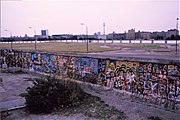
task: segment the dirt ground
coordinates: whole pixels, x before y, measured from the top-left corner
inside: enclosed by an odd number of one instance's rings
[[[87,84],[89,85],[82,85],[88,87],[84,87],[85,92],[89,93],[102,99],[100,100],[95,99],[91,99],[85,103],[86,107],[83,106],[75,108],[69,109],[64,109],[61,111],[56,112],[49,114],[44,114],[38,115],[30,114],[25,110],[27,109],[20,109],[1,113],[1,119],[8,120],[63,120],[94,120],[105,119],[104,116],[108,119],[115,120],[121,119],[115,115],[120,114],[121,114],[127,117],[122,119],[133,120],[179,120],[180,116],[180,114],[179,110],[175,111],[172,111],[166,110],[160,107],[147,104],[147,103],[132,99],[127,95],[124,93],[120,93],[117,91],[113,89],[105,88],[101,87],[97,87],[97,89],[91,85]],[[23,99],[18,95],[21,93],[25,92],[26,87],[32,85],[32,82],[27,80],[27,79],[31,79],[39,77],[43,77],[35,74],[21,73],[22,74],[16,73],[4,73],[0,72],[0,76],[3,80],[3,85],[0,86],[0,104],[3,103],[15,100],[18,100]],[[108,109],[108,110],[111,110],[107,112],[104,112]],[[113,113],[114,114],[109,114],[109,113]],[[103,116],[104,117],[99,117],[99,116]]]
[[[120,93],[117,91],[113,89],[109,89],[105,90],[100,88],[100,90],[91,89],[91,86],[90,89],[88,88],[85,89],[85,91],[101,98],[107,104],[111,106],[113,106],[119,110],[124,112],[127,116],[127,119],[130,120],[146,120],[149,118],[153,118],[149,120],[179,120],[180,116],[180,110],[175,111],[165,110],[164,108],[160,107],[157,105],[150,104],[136,99],[131,98],[130,95],[125,94],[127,93]],[[157,119],[152,119],[155,118]]]

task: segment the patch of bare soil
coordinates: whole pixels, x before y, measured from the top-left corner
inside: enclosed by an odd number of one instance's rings
[[[2,120],[38,120],[44,120],[55,119],[62,120],[66,119],[67,120],[77,120],[75,119],[82,120],[87,119],[94,120],[98,119],[98,120],[102,119],[103,120],[105,119],[110,120],[125,120],[126,118],[125,114],[122,112],[118,111],[115,107],[111,107],[103,102],[100,98],[93,96],[89,95],[89,96],[85,98],[83,102],[79,106],[73,107],[69,107],[57,110],[54,112],[50,114],[38,114],[40,115],[34,114],[30,114],[26,109],[22,109],[6,112],[2,113]]]

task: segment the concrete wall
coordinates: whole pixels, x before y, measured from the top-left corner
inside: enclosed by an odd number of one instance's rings
[[[45,53],[39,53],[27,51],[18,51],[4,50],[0,50],[0,68],[9,67],[18,67],[31,70],[29,71],[41,72],[57,76],[62,79],[66,78],[70,78],[95,84],[97,84],[120,90],[124,90],[132,93],[142,95],[148,98],[162,98],[175,100],[180,101],[180,63],[168,63],[170,64],[156,63],[145,62],[131,61],[115,60],[100,58],[82,57],[78,56],[78,57],[71,55],[66,54],[62,55]]]

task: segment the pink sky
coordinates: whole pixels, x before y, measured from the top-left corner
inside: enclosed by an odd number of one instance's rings
[[[23,36],[26,34],[31,37],[34,33],[33,30],[28,28],[30,26],[36,29],[38,35],[42,29],[49,29],[49,35],[56,34],[85,34],[85,26],[82,26],[81,23],[85,23],[88,27],[89,34],[93,34],[96,32],[103,32],[103,21],[106,25],[106,33],[111,33],[114,31],[118,33],[122,33],[134,27],[136,31],[159,31],[171,29],[176,27],[176,18],[179,17],[179,5],[180,5],[178,0],[24,0],[20,1],[10,0],[1,0],[1,36],[9,36],[10,34],[7,30],[11,31],[13,36]]]

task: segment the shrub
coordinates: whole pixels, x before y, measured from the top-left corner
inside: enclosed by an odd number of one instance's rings
[[[77,83],[65,80],[59,80],[51,78],[46,78],[48,79],[35,79],[33,82],[34,86],[30,87],[27,88],[27,93],[25,96],[26,102],[26,106],[28,110],[32,113],[49,113],[56,109],[58,109],[62,107],[69,107],[74,106],[78,104],[82,101],[85,94],[81,88]]]

